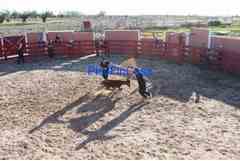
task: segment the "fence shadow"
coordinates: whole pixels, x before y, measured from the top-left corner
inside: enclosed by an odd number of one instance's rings
[[[31,134],[50,123],[65,123],[65,121],[60,119],[65,113],[71,110],[77,106],[84,102],[90,98],[89,93],[88,93],[83,96],[77,99],[77,100],[66,106],[62,109],[54,113],[43,120],[40,124],[29,131],[29,134]]]
[[[98,99],[94,99],[90,104],[82,105],[78,111],[82,111],[82,109],[87,109],[85,108],[92,105],[98,108],[96,110],[89,115],[82,116],[77,118],[70,119],[68,122],[68,128],[69,128],[77,132],[81,132],[85,130],[90,126],[96,122],[103,117],[104,117],[104,115],[114,109],[115,105],[120,99],[121,98],[117,98],[113,100],[109,97],[105,96],[100,96],[96,98]],[[88,109],[91,111],[92,111],[92,109]]]
[[[68,57],[56,56],[55,58],[51,59],[47,57],[40,57],[34,58],[28,61],[27,60],[25,64],[16,64],[15,60],[14,59],[10,59],[5,61],[4,60],[0,61],[0,77],[5,76],[9,74],[11,74],[22,71],[26,72],[36,70],[44,70],[65,71],[86,72],[87,72],[87,66],[90,64],[100,64],[100,63],[103,59],[102,57],[98,57],[94,54],[91,55],[83,56],[75,58]],[[129,58],[126,56],[111,55],[108,59],[112,62],[116,64],[120,64]]]
[[[78,150],[85,146],[89,143],[96,140],[106,140],[114,138],[116,136],[106,136],[110,131],[116,127],[121,123],[125,121],[129,116],[138,111],[146,105],[150,103],[141,101],[129,107],[126,111],[122,112],[119,116],[112,120],[108,122],[104,125],[98,129],[94,131],[90,131],[86,130],[82,131],[82,133],[88,136],[87,139],[82,142],[78,145],[77,144],[76,150]]]
[[[100,94],[93,98],[90,94],[91,93],[88,93],[66,106],[62,109],[52,114],[46,118],[38,125],[29,131],[29,134],[31,134],[48,124],[68,124],[68,127],[75,131],[79,132],[83,130],[98,120],[102,117],[107,113],[111,111],[115,106],[116,102],[117,102],[122,98],[117,98],[113,99],[114,96],[114,92],[111,96],[105,96]],[[64,120],[62,117],[69,111],[76,113],[74,114],[78,114],[85,115],[80,117],[76,118],[73,118],[69,120]],[[90,112],[91,114],[88,113]]]

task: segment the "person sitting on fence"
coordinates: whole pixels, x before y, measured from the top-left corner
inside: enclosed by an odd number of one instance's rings
[[[54,47],[53,42],[51,39],[48,44],[48,55],[51,59],[52,58],[54,57]]]
[[[110,62],[108,61],[103,60],[102,62],[101,60],[100,66],[102,69],[102,75],[105,80],[109,79],[108,78],[109,72],[109,68]]]
[[[135,74],[139,87],[139,92],[141,96],[145,98],[150,97],[151,97],[151,93],[149,92],[147,92],[146,87],[146,81],[143,76],[143,75],[139,69],[137,68],[135,68],[133,72],[133,74]]]
[[[23,63],[23,65],[25,61],[24,58],[24,47],[23,43],[21,43],[18,45],[17,52],[18,57],[17,60],[18,65],[19,64]]]

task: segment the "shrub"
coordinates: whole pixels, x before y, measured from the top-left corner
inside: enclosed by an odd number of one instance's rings
[[[6,15],[0,14],[0,23],[3,23],[4,22],[6,17],[4,16]]]
[[[216,21],[212,21],[208,22],[208,26],[221,26],[222,25],[221,21],[215,20]]]

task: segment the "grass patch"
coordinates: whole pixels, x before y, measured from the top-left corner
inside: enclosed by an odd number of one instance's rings
[[[169,28],[163,27],[165,28],[157,27],[153,27],[149,28],[146,28],[143,33],[144,37],[151,38],[153,37],[153,33],[156,33],[159,37],[164,39],[165,37],[166,32],[190,32],[191,30],[191,28],[185,27]],[[209,29],[211,32],[215,32],[216,34],[223,35],[229,35],[240,34],[240,25],[231,25],[233,26],[227,25],[221,25],[223,26],[213,27],[209,27]]]
[[[166,32],[190,32],[191,29],[186,27],[169,28],[161,28],[155,27],[157,28],[147,28],[145,29],[143,35],[145,36],[143,37],[151,38],[153,37],[153,33],[156,33],[160,38],[165,39]]]

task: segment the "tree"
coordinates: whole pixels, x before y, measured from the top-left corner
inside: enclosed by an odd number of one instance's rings
[[[106,12],[104,11],[100,11],[98,15],[96,16],[101,17],[102,17],[106,16]]]
[[[41,18],[43,23],[45,23],[46,22],[48,17],[53,17],[54,15],[52,12],[48,11],[45,12],[41,14],[40,15]]]
[[[213,21],[209,21],[208,23],[208,26],[221,26],[222,25],[221,21],[217,20]]]
[[[57,17],[62,18],[66,17],[64,16],[66,15],[62,12],[61,12],[57,14]]]
[[[24,12],[20,14],[20,18],[21,18],[23,23],[25,23],[30,16],[30,13],[28,12]]]
[[[20,13],[16,11],[13,11],[10,16],[11,18],[15,19],[20,17]]]
[[[4,22],[6,17],[5,16],[3,13],[0,13],[0,23],[3,23]]]
[[[9,23],[10,19],[10,11],[6,10],[2,11],[0,13],[0,23],[3,23],[6,19]]]
[[[38,15],[37,11],[30,11],[29,13],[28,11],[29,17],[33,18],[37,18],[38,16]]]
[[[76,11],[69,11],[62,13],[66,16],[64,17],[80,17],[82,14],[80,12]]]
[[[5,10],[4,12],[5,16],[5,20],[8,22],[10,22],[11,12],[9,10]]]

